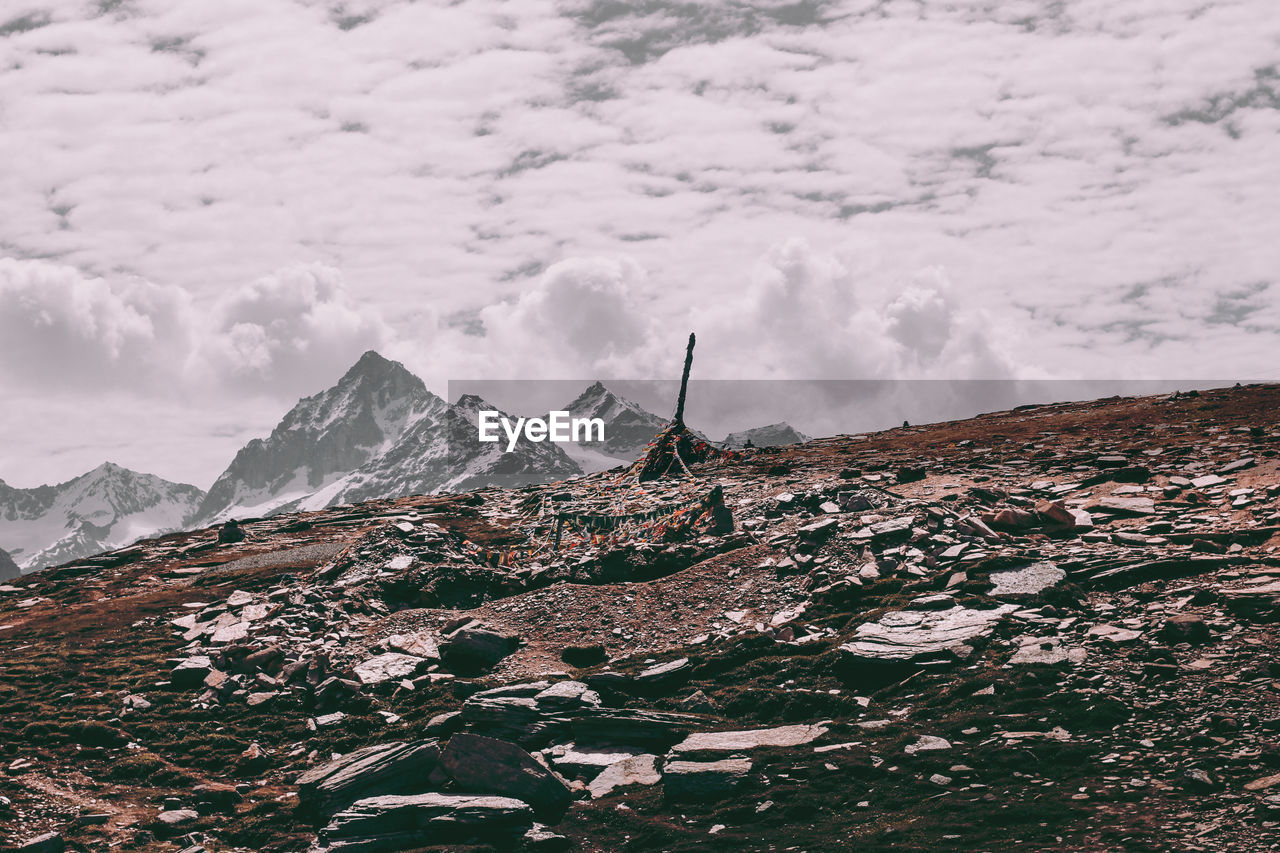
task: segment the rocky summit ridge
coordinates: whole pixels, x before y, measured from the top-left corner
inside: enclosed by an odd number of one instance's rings
[[[743,451],[693,468],[693,476],[638,485],[614,470],[558,483],[414,496],[276,515],[243,524],[244,540],[220,543],[215,528],[175,534],[0,584],[0,846],[31,850],[247,851],[508,850],[641,851],[886,850],[1271,851],[1280,820],[1280,386],[1248,386],[1209,392],[1030,407],[962,421]],[[703,510],[719,486],[734,523]]]

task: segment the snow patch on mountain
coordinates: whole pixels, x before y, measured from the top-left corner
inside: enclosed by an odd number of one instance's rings
[[[668,421],[644,409],[638,405],[612,392],[597,380],[564,408],[573,418],[601,418],[605,425],[605,442],[578,442],[579,446],[589,452],[582,455],[584,459],[605,457],[617,460],[604,467],[612,467],[620,462],[630,463],[637,459],[651,440],[666,427]],[[566,443],[566,451],[575,454]],[[594,464],[604,464],[602,460]]]
[[[306,502],[309,509],[316,493],[340,494],[345,490],[342,484],[354,471],[394,450],[408,433],[424,422],[439,418],[448,407],[444,401],[427,390],[422,381],[399,364],[369,350],[332,388],[301,400],[287,413],[268,438],[249,441],[211,488],[207,498],[187,522],[192,526],[211,525],[232,518],[258,517]]]
[[[205,494],[195,486],[173,483],[152,475],[139,473],[108,462],[92,471],[61,484],[30,489],[15,489],[0,481],[0,543],[24,571],[54,565],[130,544],[137,540],[180,529],[185,518],[198,506]]]

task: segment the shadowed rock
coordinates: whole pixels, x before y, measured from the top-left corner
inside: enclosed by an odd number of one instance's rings
[[[442,654],[444,662],[451,670],[463,672],[476,672],[486,670],[511,653],[519,646],[519,640],[516,636],[476,627],[460,629],[450,636],[442,646]]]
[[[505,840],[512,844],[532,825],[532,812],[527,804],[513,798],[434,793],[403,796],[386,795],[362,799],[336,814],[322,831],[311,851],[342,851],[346,853],[381,853],[467,840]]]
[[[483,736],[460,733],[451,738],[440,759],[442,765],[462,790],[514,797],[530,804],[539,816],[558,821],[572,800],[572,794],[564,782],[526,751],[513,743]]]
[[[745,781],[752,768],[752,762],[747,759],[725,759],[711,762],[668,761],[663,770],[664,795],[670,800],[683,801],[719,798],[732,792]]]
[[[299,799],[302,806],[326,814],[361,798],[379,794],[414,793],[427,788],[426,779],[439,760],[440,752],[437,740],[432,739],[401,743],[382,744],[358,749],[335,760],[307,771],[298,778]]]

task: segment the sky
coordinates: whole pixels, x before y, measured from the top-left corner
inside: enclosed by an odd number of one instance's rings
[[[1280,337],[1280,19],[1271,0],[799,0],[795,2],[308,0],[56,0],[6,0],[0,18],[0,479],[21,488],[65,480],[108,461],[206,488],[248,439],[266,434],[296,399],[329,386],[369,347],[402,362],[443,395],[451,378],[676,377],[687,331],[697,330],[700,379],[1275,379]]]

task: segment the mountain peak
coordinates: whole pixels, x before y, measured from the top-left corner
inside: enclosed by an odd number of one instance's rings
[[[355,363],[342,378],[341,382],[355,381],[363,377],[380,378],[399,372],[409,373],[401,363],[387,359],[374,350],[367,350]]]
[[[477,412],[482,409],[487,410],[495,410],[498,408],[476,394],[463,394],[458,399],[453,406],[453,409],[470,412]]]

